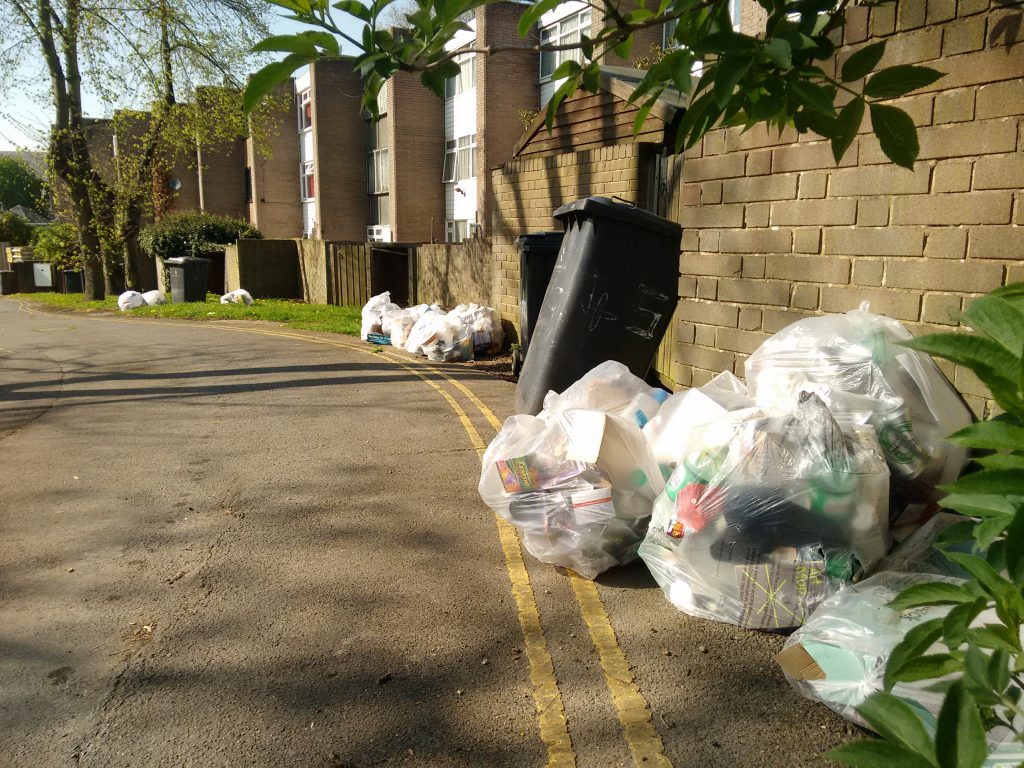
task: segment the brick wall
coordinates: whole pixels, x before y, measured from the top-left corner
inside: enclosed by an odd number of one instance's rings
[[[493,172],[494,210],[492,219],[493,283],[491,299],[504,318],[519,327],[519,254],[515,238],[530,232],[562,230],[551,213],[562,204],[591,195],[616,195],[635,200],[640,187],[640,146],[631,143],[547,157],[515,159]]]
[[[535,110],[539,101],[539,57],[535,51],[503,52],[489,56],[477,55],[476,60],[477,140],[476,161],[478,220],[483,226],[485,236],[489,235],[493,200],[490,171],[511,159],[515,145],[522,136],[524,129],[519,117],[519,109]],[[527,5],[503,2],[482,6],[476,10],[476,47],[495,46],[533,45],[537,41],[532,37],[525,40],[518,35],[518,22]]]
[[[427,244],[419,246],[416,251],[417,265],[417,301],[421,303],[437,303],[443,306],[454,306],[461,303],[475,302],[486,305],[491,304],[492,274],[491,243],[485,239],[474,238],[459,244]]]
[[[951,329],[956,315],[975,296],[1024,277],[1024,79],[1024,43],[1006,49],[1004,40],[993,40],[1003,18],[1020,11],[987,11],[989,0],[902,0],[892,5],[852,7],[834,66],[868,41],[889,40],[881,66],[925,62],[949,74],[921,93],[897,100],[917,124],[922,152],[913,172],[888,164],[866,122],[844,160],[836,167],[827,142],[758,128],[744,134],[735,129],[711,131],[683,161],[680,180],[672,186],[674,215],[684,228],[680,308],[672,332],[671,363],[661,372],[679,385],[700,385],[721,369],[743,374],[743,360],[766,338],[800,317],[825,312],[842,312],[870,300],[872,309],[902,320],[914,334]],[[985,412],[987,392],[969,372],[942,365],[977,414]]]
[[[317,237],[330,240],[360,240],[365,237],[368,215],[366,168],[367,127],[360,108],[363,82],[349,59],[332,61],[320,61],[310,65],[310,85],[312,100],[314,171]]]
[[[258,142],[250,137],[246,143],[246,161],[250,171],[253,199],[249,205],[249,221],[268,238],[283,238],[300,237],[302,233],[301,206],[299,198],[299,144],[296,132],[297,118],[293,78],[273,89],[272,97],[282,105],[268,114],[263,129],[264,137]]]
[[[443,240],[445,213],[442,179],[444,148],[444,102],[436,94],[423,86],[416,74],[401,72],[389,79],[388,95],[391,207],[393,240],[400,242],[427,242]]]
[[[243,138],[218,142],[197,149],[197,177],[200,188],[201,209],[210,213],[246,219],[248,210],[245,194],[244,176],[245,160],[245,142]]]

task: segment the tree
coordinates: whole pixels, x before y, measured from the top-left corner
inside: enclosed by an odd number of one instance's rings
[[[3,156],[0,160],[0,208],[11,208],[17,205],[36,210],[46,206],[44,181],[25,161],[15,157]]]
[[[30,223],[24,218],[8,211],[0,211],[0,242],[5,242],[15,246],[21,246],[29,244],[32,238],[33,229]]]
[[[48,158],[53,176],[59,181],[78,229],[85,261],[85,287],[88,298],[100,298],[104,292],[119,291],[124,283],[126,244],[132,241],[148,208],[144,190],[153,188],[154,161],[162,150],[175,143],[173,128],[194,142],[199,131],[192,131],[186,121],[171,117],[179,92],[191,95],[202,82],[227,81],[239,89],[253,42],[266,33],[267,6],[257,0],[118,0],[0,0],[0,13],[13,21],[13,39],[22,41],[5,49],[7,79],[31,85],[35,71],[14,63],[23,60],[43,65],[54,108],[54,121],[49,140]],[[81,104],[84,84],[114,105],[129,91],[137,100],[154,104],[144,132],[134,134],[135,145],[114,176],[104,175],[88,141],[88,128]],[[209,110],[200,113],[205,123],[220,123],[219,115]],[[237,125],[243,119],[236,101]]]
[[[590,3],[602,16],[603,27],[592,37],[583,34],[579,42],[554,45],[526,45],[530,51],[580,50],[582,63],[566,59],[552,76],[563,81],[546,108],[549,128],[560,103],[577,89],[598,90],[601,59],[611,54],[628,59],[636,31],[672,24],[671,49],[650,68],[629,99],[639,106],[635,127],[638,131],[663,90],[672,89],[689,95],[689,107],[677,128],[676,152],[693,145],[715,125],[751,126],[762,122],[781,129],[790,124],[800,133],[812,131],[830,140],[837,161],[849,149],[866,113],[883,151],[895,163],[911,169],[919,151],[916,130],[909,115],[886,101],[934,83],[943,73],[923,66],[893,66],[875,72],[886,48],[883,41],[861,48],[833,75],[822,65],[832,58],[850,0],[756,0],[768,14],[763,35],[753,36],[733,31],[729,0],[662,0],[655,10],[620,0]],[[339,39],[356,50],[355,63],[364,80],[363,106],[375,116],[377,93],[387,79],[399,71],[419,72],[424,85],[441,94],[445,79],[458,71],[453,58],[460,52],[445,49],[456,33],[469,28],[461,18],[489,0],[417,0],[416,10],[405,15],[407,28],[398,34],[382,25],[394,0],[375,0],[367,7],[357,0],[269,0],[314,29],[265,39],[256,50],[287,53],[282,61],[269,64],[253,76],[245,94],[248,109],[301,65],[340,53]],[[562,0],[538,0],[525,9],[519,25],[520,36],[526,38],[544,13],[556,7]],[[334,9],[362,25],[362,34],[348,35],[334,18]],[[474,52],[489,55],[509,49],[491,46]],[[1021,0],[996,0],[1003,4],[1019,4]],[[876,5],[894,0],[874,0]]]

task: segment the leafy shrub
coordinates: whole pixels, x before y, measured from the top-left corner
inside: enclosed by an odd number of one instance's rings
[[[57,270],[81,270],[84,266],[84,259],[77,229],[72,223],[56,223],[50,225],[37,228],[34,234],[34,255],[39,258],[52,263]]]
[[[239,239],[261,239],[263,235],[243,220],[202,212],[185,212],[170,215],[141,231],[138,244],[146,254],[163,259],[186,256],[198,257],[203,251],[233,243]]]
[[[27,245],[32,241],[33,227],[25,218],[10,212],[0,211],[0,242],[6,242],[14,246],[22,246]]]
[[[958,431],[948,439],[973,450],[976,470],[960,477],[940,504],[965,516],[963,521],[945,530],[938,545],[947,557],[971,576],[964,584],[917,584],[898,595],[889,607],[900,610],[953,605],[944,618],[934,618],[917,625],[891,653],[885,673],[886,692],[897,682],[933,681],[931,690],[946,690],[934,735],[926,727],[916,711],[889,692],[874,693],[857,711],[882,735],[884,741],[858,741],[843,746],[828,755],[834,760],[858,768],[874,768],[880,765],[951,768],[981,768],[987,754],[986,731],[1000,725],[1018,733],[1024,687],[1024,458],[1024,283],[1004,287],[972,302],[962,316],[969,332],[924,335],[905,344],[970,369],[989,389],[1003,413]],[[991,608],[997,620],[980,625],[974,620]],[[968,544],[969,552],[958,551]]]
[[[0,204],[7,208],[12,208],[17,205],[22,205],[28,208],[37,209],[48,207],[46,203],[45,182],[23,159],[3,155],[0,159]]]

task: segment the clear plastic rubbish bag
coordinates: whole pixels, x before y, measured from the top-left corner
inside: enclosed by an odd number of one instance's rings
[[[483,355],[494,355],[501,351],[504,341],[504,333],[501,323],[499,314],[495,309],[475,303],[458,305],[448,313],[448,317],[460,323],[468,326],[472,335],[472,341],[475,353]]]
[[[361,338],[365,341],[370,333],[383,333],[381,325],[383,314],[390,311],[400,310],[398,305],[391,303],[389,291],[372,297],[361,310]]]
[[[459,362],[470,361],[474,359],[474,351],[472,341],[472,335],[469,327],[452,321],[444,316],[438,315],[437,334],[422,345],[422,350],[429,360],[436,362]]]
[[[744,383],[731,373],[727,371],[720,373],[704,386],[679,392],[668,397],[657,412],[643,428],[644,434],[650,444],[654,457],[666,472],[673,470],[682,455],[689,433],[696,427],[708,423],[730,411],[751,406]]]
[[[147,306],[154,306],[166,303],[165,295],[160,290],[153,290],[142,293],[143,300]]]
[[[221,304],[236,303],[242,303],[248,306],[253,305],[253,299],[250,293],[244,289],[239,288],[229,292],[221,296],[220,301]]]
[[[639,429],[631,422],[595,410],[566,410],[548,420],[528,415],[517,415],[508,419],[485,453],[479,486],[480,497],[500,516],[517,527],[527,551],[542,562],[568,568],[589,579],[612,567],[632,562],[646,530],[653,500],[664,485]]]
[[[967,449],[948,443],[944,438],[972,422],[972,415],[960,397],[929,356],[897,345],[912,336],[899,322],[861,309],[842,314],[808,318],[798,321],[764,342],[744,364],[750,398],[770,414],[789,411],[801,391],[818,393],[839,420],[873,425],[893,475],[893,515],[907,512],[893,523],[917,521],[936,499],[935,486],[955,481],[967,461]]]
[[[884,672],[892,651],[909,631],[927,621],[945,616],[952,606],[926,607],[900,612],[890,609],[887,604],[907,587],[923,583],[962,583],[959,579],[930,574],[881,571],[861,582],[848,586],[822,603],[805,624],[792,635],[776,658],[790,683],[805,697],[822,703],[843,717],[865,728],[871,727],[855,710],[872,694],[884,690]],[[890,693],[900,698],[920,715],[926,727],[934,733],[944,693],[930,689],[935,680],[895,684]],[[1024,748],[1005,727],[987,732],[989,754],[984,768],[1010,768],[1024,762]],[[994,611],[985,611],[972,622],[972,626],[999,622]],[[922,650],[922,655],[947,651],[943,645]],[[1024,725],[1024,719],[1018,717],[1015,726]],[[953,675],[942,680],[954,680]]]
[[[663,402],[668,398],[668,392],[652,387],[634,374],[622,363],[615,361],[606,361],[592,369],[561,393],[549,391],[545,397],[541,417],[551,419],[566,410],[579,408],[596,410],[617,416],[635,423],[639,428],[643,428],[659,411]]]
[[[136,291],[129,290],[120,294],[117,301],[118,308],[122,311],[126,311],[140,307],[146,304],[145,300],[142,294]]]
[[[382,321],[382,326],[387,325],[386,332],[390,337],[392,346],[399,348],[404,348],[408,340],[410,332],[415,323],[417,318],[411,310],[402,310],[395,312],[390,312],[383,316]]]
[[[799,626],[814,608],[861,570],[874,566],[888,552],[888,472],[873,429],[856,425],[840,427],[819,397],[806,393],[792,413],[778,418],[753,409],[734,411],[691,430],[682,457],[655,503],[651,525],[639,552],[670,601],[688,614],[756,629],[781,630]]]

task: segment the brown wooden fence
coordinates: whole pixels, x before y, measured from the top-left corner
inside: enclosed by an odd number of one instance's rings
[[[327,244],[328,302],[335,305],[358,306],[364,305],[370,297],[369,272],[369,256],[366,243],[332,242]]]

